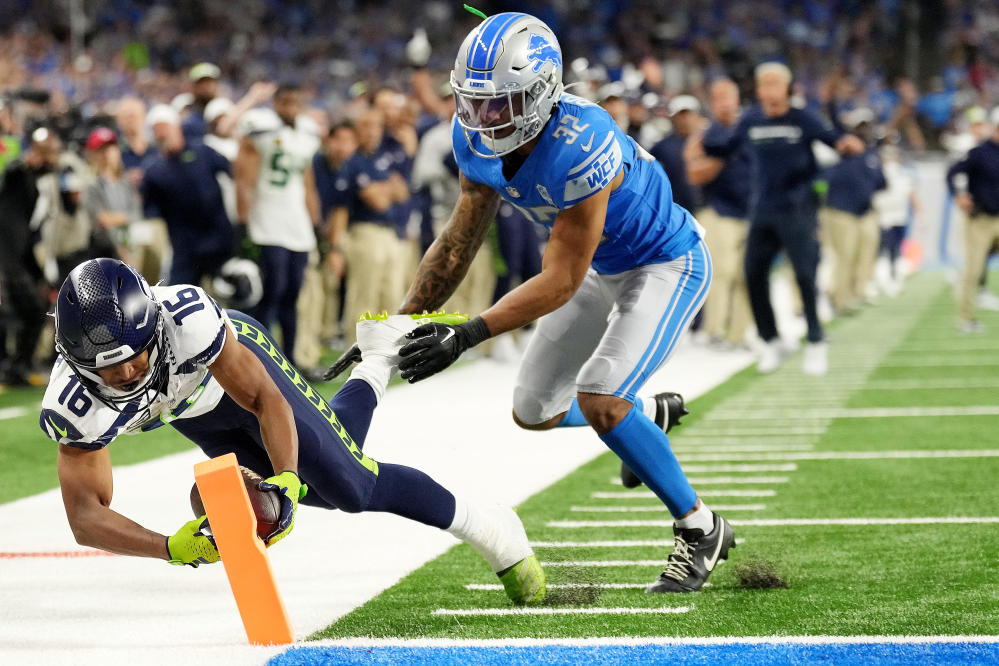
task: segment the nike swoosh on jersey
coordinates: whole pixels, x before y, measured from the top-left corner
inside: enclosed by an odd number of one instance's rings
[[[588,153],[591,150],[594,138],[595,133],[591,131],[589,139],[587,143],[580,146],[583,151]]]
[[[58,434],[62,437],[66,437],[68,430],[59,428],[55,423],[50,417],[48,420],[50,424]]]
[[[711,572],[716,564],[720,555],[721,549],[724,543],[724,524],[719,521],[719,527],[722,531],[719,537],[715,551],[710,558],[707,557],[703,558],[703,563],[706,571]]]

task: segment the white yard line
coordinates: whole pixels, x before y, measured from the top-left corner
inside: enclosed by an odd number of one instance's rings
[[[551,607],[527,608],[505,608],[439,609],[434,610],[431,615],[440,616],[506,616],[529,615],[606,615],[653,614],[682,614],[690,611],[692,606],[679,606],[677,607],[643,608],[639,607],[631,608],[624,607],[614,608],[555,608]]]
[[[991,378],[927,378],[916,380],[896,379],[876,380],[868,382],[862,386],[863,390],[934,390],[960,388],[974,389],[979,388],[999,388],[999,380]]]
[[[917,518],[844,518],[810,519],[793,518],[783,519],[734,519],[728,520],[732,525],[765,527],[780,526],[866,526],[889,525],[940,524],[984,524],[999,523],[999,517],[921,517]],[[545,526],[557,528],[645,527],[672,527],[673,520],[629,520],[607,521],[582,521],[556,520],[547,522]]]
[[[650,506],[571,506],[569,511],[576,512],[630,513],[655,512],[666,512],[666,507],[662,504]],[[766,509],[768,505],[762,504],[728,505],[724,504],[716,504],[712,503],[710,507],[712,510],[721,512],[736,511],[761,511]]]
[[[868,460],[891,459],[936,459],[959,458],[988,458],[999,457],[999,449],[982,449],[978,450],[897,450],[875,451],[821,451],[799,452],[793,451],[766,453],[725,453],[721,454],[707,453],[693,453],[680,456],[681,461],[753,461],[804,460]],[[720,465],[714,468],[710,465],[697,466],[693,465],[682,465],[686,471],[693,471],[692,467],[698,467],[697,471],[741,471],[732,468],[740,465]],[[785,471],[775,469],[771,471]]]
[[[700,497],[772,497],[776,495],[776,491],[771,489],[738,489],[718,490],[711,489],[698,491]],[[652,491],[597,491],[591,493],[590,497],[594,499],[653,499],[657,497]]]
[[[657,539],[655,540],[605,540],[583,541],[533,541],[529,544],[535,548],[592,548],[601,547],[618,548],[641,547],[671,547],[675,544],[673,540]],[[741,544],[745,542],[745,538],[736,538],[736,544]]]
[[[5,408],[0,408],[0,420],[3,420],[21,417],[28,413],[28,408],[24,407],[9,407]]]
[[[777,422],[791,423],[801,420],[813,421],[818,420],[868,418],[970,416],[988,416],[999,415],[999,405],[977,405],[962,407],[910,407],[888,408],[848,408],[800,410],[796,411],[750,410],[741,411],[716,409],[710,413],[710,419],[721,421],[765,420]]]
[[[745,451],[803,450],[812,450],[818,437],[803,438],[769,439],[761,441],[755,437],[739,438],[715,438],[717,439],[684,437],[671,440],[671,446],[674,451],[690,450]]]
[[[821,426],[759,427],[746,428],[717,426],[713,424],[698,423],[694,429],[689,431],[682,430],[674,434],[678,439],[695,438],[711,438],[726,437],[749,438],[753,439],[797,435],[822,435],[825,431],[825,427]]]
[[[788,483],[790,479],[785,476],[734,477],[728,476],[723,476],[719,477],[704,477],[688,478],[688,482],[693,485],[745,484],[773,484]],[[613,485],[622,485],[620,477],[611,477],[608,482]]]
[[[634,589],[645,589],[650,584],[646,583],[567,583],[555,584],[549,583],[545,586],[549,589],[606,589],[611,590]],[[471,591],[501,591],[505,588],[500,584],[466,584],[465,588]]]
[[[547,567],[650,567],[662,567],[665,560],[657,559],[652,560],[582,560],[560,561],[542,561],[541,565]]]
[[[799,467],[794,463],[772,464],[726,464],[710,465],[686,464],[685,461],[706,460],[712,460],[716,458],[702,457],[697,454],[684,454],[679,456],[683,468],[686,473],[709,473],[732,472],[794,472]],[[771,460],[779,460],[787,457],[776,453],[760,459]],[[736,454],[740,457],[747,454]],[[746,460],[752,460],[752,457],[747,457]]]

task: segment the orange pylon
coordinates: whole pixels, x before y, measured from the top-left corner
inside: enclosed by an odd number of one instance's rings
[[[294,641],[291,625],[277,586],[263,542],[256,535],[256,520],[235,454],[229,454],[198,463],[194,467],[196,481],[249,642],[256,645],[287,644]]]

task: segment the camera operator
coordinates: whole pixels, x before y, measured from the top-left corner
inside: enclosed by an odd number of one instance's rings
[[[16,337],[13,354],[8,360],[4,350],[0,350],[0,383],[15,385],[26,385],[32,368],[33,353],[45,322],[47,288],[40,268],[33,255],[34,240],[31,223],[39,196],[38,180],[47,174],[51,175],[58,165],[62,141],[51,131],[43,127],[32,132],[30,146],[24,155],[6,167],[0,185],[0,262],[0,282],[4,291],[3,304],[11,310],[13,318],[2,325]]]

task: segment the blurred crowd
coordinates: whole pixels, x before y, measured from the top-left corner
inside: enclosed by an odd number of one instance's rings
[[[249,0],[245,2],[102,0],[79,3],[82,12],[64,11],[75,4],[19,1],[0,2],[0,235],[0,385],[36,382],[53,352],[45,330],[54,292],[74,265],[93,256],[117,256],[137,267],[150,282],[202,284],[223,304],[245,310],[276,329],[288,355],[311,377],[318,376],[322,348],[349,344],[358,312],[396,309],[422,255],[446,220],[457,194],[457,168],[450,150],[452,102],[447,80],[456,47],[478,20],[457,3],[425,1],[414,18],[412,2]],[[900,290],[902,242],[918,201],[911,161],[929,150],[945,150],[956,164],[947,182],[967,215],[996,216],[979,172],[991,169],[990,155],[964,156],[992,140],[999,117],[990,108],[999,98],[999,5],[991,1],[949,0],[913,16],[902,0],[809,0],[805,2],[558,0],[530,8],[560,36],[569,92],[598,101],[637,142],[659,160],[672,180],[675,198],[706,226],[717,275],[697,335],[720,349],[746,346],[754,331],[743,267],[748,194],[722,172],[746,156],[705,162],[704,134],[735,125],[743,108],[756,101],[754,67],[778,55],[794,74],[788,101],[861,138],[865,150],[851,156],[817,155],[824,168],[817,181],[823,248],[833,275],[822,287],[836,313],[851,313],[879,292],[891,295]],[[545,238],[518,210],[504,203],[493,232],[448,308],[475,314],[539,270]],[[973,308],[995,306],[978,289],[994,238],[988,221],[973,239],[979,270],[966,271],[959,324],[967,331],[979,330]],[[921,87],[908,74],[912,54],[934,54],[934,72]],[[515,340],[502,338],[482,351],[502,358],[515,354]],[[915,52],[896,47],[924,34],[928,20],[937,27]],[[511,2],[481,2],[487,13],[523,8]]]

